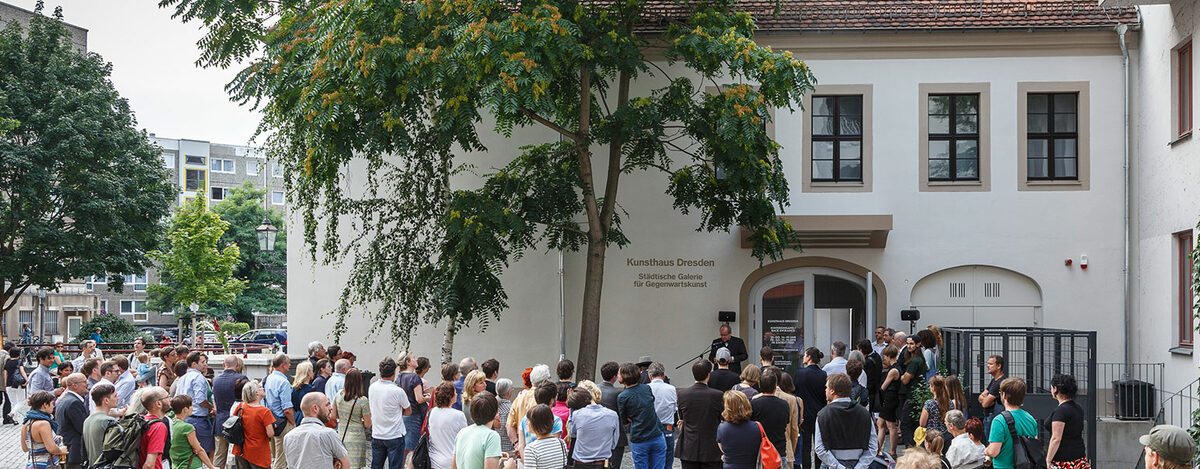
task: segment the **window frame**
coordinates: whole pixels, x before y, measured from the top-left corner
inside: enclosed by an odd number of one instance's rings
[[[863,96],[859,95],[814,95],[811,99],[830,99],[833,103],[831,115],[823,116],[832,120],[832,133],[827,135],[813,133],[810,146],[822,142],[828,142],[832,144],[831,157],[831,177],[826,179],[816,179],[815,170],[810,180],[815,183],[862,183],[862,156],[861,152],[862,144],[861,124],[862,118],[861,113],[858,117],[860,121],[860,134],[842,134],[841,124],[844,116],[842,112],[842,100],[857,98],[860,103],[860,113]],[[860,153],[858,158],[860,169],[860,175],[854,179],[840,177],[842,159],[840,150],[843,142],[858,142]],[[811,111],[807,119],[811,126],[813,122],[818,116]],[[810,167],[818,161],[814,155]]]
[[[271,190],[271,201],[273,205],[286,205],[286,195],[284,191],[278,190]],[[276,193],[280,195],[280,202],[275,202],[275,197]]]
[[[919,159],[918,163],[919,187],[920,192],[968,192],[973,191],[986,192],[991,190],[991,102],[989,82],[971,82],[969,83],[922,83],[918,85],[920,98],[918,109],[919,136],[918,149]],[[929,180],[929,123],[928,98],[932,95],[978,95],[978,125],[977,170],[978,178],[974,180]]]
[[[1174,323],[1176,327],[1175,341],[1178,348],[1193,349],[1195,332],[1193,317],[1194,294],[1191,283],[1193,276],[1193,263],[1191,256],[1194,245],[1193,230],[1189,229],[1172,234],[1172,239],[1174,246],[1173,252],[1176,283],[1175,289],[1176,311]]]
[[[161,158],[166,169],[175,169],[177,166],[177,155],[169,152],[164,152],[161,154]]]
[[[229,174],[236,174],[236,163],[234,159],[220,158],[209,158],[209,168],[212,173]],[[222,168],[217,169],[212,166],[215,164],[219,164]],[[231,169],[229,170],[224,169],[226,162]]]
[[[1047,176],[1035,178],[1027,175],[1027,180],[1034,181],[1073,181],[1078,179],[1079,156],[1078,151],[1079,144],[1078,121],[1079,97],[1078,93],[1068,92],[1036,92],[1026,94],[1026,100],[1034,96],[1044,95],[1046,99],[1047,109],[1046,115],[1047,119],[1047,130],[1043,132],[1026,131],[1027,142],[1034,139],[1046,141]],[[1058,176],[1054,175],[1057,159],[1074,159],[1076,164],[1076,171],[1074,177]],[[1076,114],[1076,131],[1059,131],[1054,128],[1057,114]],[[1055,156],[1056,140],[1074,140],[1076,144],[1076,155],[1071,157]],[[1068,96],[1073,94],[1076,105],[1073,112],[1056,112],[1055,104],[1059,96]],[[1029,115],[1027,110],[1026,115],[1027,120]]]
[[[54,335],[59,333],[59,326],[58,322],[59,316],[59,309],[46,308],[43,312],[42,317],[42,335]]]
[[[816,85],[812,91],[805,94],[803,100],[802,131],[802,144],[801,191],[808,193],[833,192],[871,192],[873,187],[873,84],[842,84],[840,85]],[[862,99],[861,166],[862,175],[861,181],[847,181],[835,182],[812,179],[812,159],[813,130],[812,122],[813,96],[852,96],[860,95]]]
[[[254,157],[247,157],[246,162],[246,176],[256,176],[260,175],[262,170],[261,166],[267,164],[265,159]]]
[[[185,166],[202,166],[208,169],[208,157],[200,155],[189,155],[185,154],[184,163]],[[190,161],[191,158],[197,158],[201,161],[197,162]]]
[[[199,193],[202,192],[207,193],[209,185],[208,182],[208,168],[184,168],[184,177],[183,192],[195,192]],[[188,189],[188,174],[193,171],[202,173],[203,178],[200,182],[200,187],[193,189]]]
[[[141,274],[123,274],[124,281],[124,285],[130,286],[134,292],[142,292],[146,291],[149,283],[147,274],[144,272]]]
[[[106,299],[100,299],[99,302],[99,308],[100,312],[107,314],[108,310],[108,300]]]
[[[222,186],[210,186],[209,191],[209,201],[214,202],[218,202],[226,199],[230,192],[230,188]],[[220,189],[222,194],[220,198],[215,197],[215,191]]]
[[[1017,82],[1017,130],[1016,141],[1018,178],[1017,183],[1017,191],[1090,191],[1090,82],[1084,81],[1075,82]],[[1041,93],[1076,93],[1076,179],[1028,179],[1028,95]]]
[[[1174,73],[1173,77],[1174,111],[1173,119],[1175,123],[1175,139],[1181,139],[1190,135],[1194,124],[1193,117],[1194,87],[1194,56],[1191,38],[1173,50]]]

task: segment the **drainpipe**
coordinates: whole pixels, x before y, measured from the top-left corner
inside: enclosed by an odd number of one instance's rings
[[[560,307],[559,317],[560,327],[559,333],[560,351],[560,361],[566,358],[565,337],[566,333],[565,316],[564,276],[564,251],[560,249],[558,256],[558,275]]]
[[[874,330],[873,325],[878,323],[875,318],[874,296],[872,287],[873,281],[873,271],[868,271],[866,275],[866,293],[865,318],[865,330]],[[871,337],[871,333],[867,333],[867,337]]]
[[[1124,362],[1128,364],[1132,363],[1132,355],[1133,327],[1130,296],[1131,289],[1130,285],[1131,279],[1129,271],[1131,262],[1130,237],[1130,132],[1129,98],[1130,75],[1130,58],[1126,43],[1126,34],[1128,30],[1128,26],[1124,24],[1118,24],[1116,29],[1123,60],[1123,121],[1124,201],[1124,235],[1123,284],[1123,309],[1125,326],[1124,355]],[[1129,368],[1125,367],[1124,378],[1128,380]]]

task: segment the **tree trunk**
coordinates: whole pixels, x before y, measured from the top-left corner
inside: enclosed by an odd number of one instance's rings
[[[456,331],[455,325],[453,319],[447,318],[448,321],[444,336],[443,343],[441,349],[441,362],[443,365],[453,363],[453,351],[454,339]]]
[[[588,249],[581,319],[580,342],[578,354],[577,373],[576,381],[589,380],[594,380],[595,372],[597,366],[598,340],[600,329],[600,309],[604,270],[604,263],[606,256],[606,240],[600,239],[589,242]]]

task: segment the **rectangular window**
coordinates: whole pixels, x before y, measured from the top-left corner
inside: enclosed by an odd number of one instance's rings
[[[92,292],[98,287],[104,288],[103,287],[106,282],[105,276],[101,275],[92,275],[85,278],[86,291]]]
[[[168,153],[164,153],[161,155],[164,165],[164,167],[168,169],[174,169],[176,166],[176,160],[175,155]]]
[[[185,163],[191,165],[198,165],[202,166],[206,165],[206,159],[204,156],[190,155],[185,155]]]
[[[33,311],[24,310],[19,312],[19,324],[29,324],[32,328],[33,322]]]
[[[283,177],[283,169],[282,165],[277,162],[271,164],[272,177]]]
[[[131,315],[133,318],[133,322],[144,322],[148,321],[148,313],[145,308],[145,301],[141,300],[121,300],[121,315]]]
[[[236,173],[234,160],[226,159],[212,158],[210,161],[210,167],[211,171],[221,173],[229,173],[231,174]]]
[[[265,164],[265,160],[257,159],[246,159],[246,172],[248,176],[256,176],[260,174],[260,166]]]
[[[211,188],[211,192],[210,201],[220,201],[225,199],[229,192],[229,189],[224,187],[217,187],[215,186]]]
[[[285,200],[283,191],[272,191],[271,195],[272,197],[272,203],[278,205],[283,205]]]
[[[202,191],[206,185],[206,174],[204,170],[196,169],[187,169],[185,172],[185,191]]]
[[[103,313],[107,314],[108,310],[108,300],[103,299],[99,301],[99,308],[101,313]]]
[[[1178,346],[1189,348],[1193,347],[1193,294],[1192,285],[1193,271],[1192,250],[1194,245],[1192,229],[1173,234],[1176,247],[1174,255],[1176,267],[1177,285],[1177,295],[1178,301],[1177,306]]]
[[[140,275],[124,275],[124,283],[126,288],[131,288],[135,291],[146,291],[148,282],[145,273]]]
[[[813,96],[811,117],[812,139],[812,169],[811,177],[813,182],[861,182],[863,178],[862,152],[863,140],[863,95],[853,96]]]
[[[1027,179],[1033,181],[1040,180],[1053,181],[1078,179],[1078,145],[1079,139],[1077,126],[1079,93],[1028,93],[1027,98]]]
[[[43,324],[43,334],[58,334],[58,310],[50,310],[48,309],[44,311]]]
[[[980,146],[979,115],[980,94],[940,94],[928,96],[928,137],[929,181],[979,181],[979,150]]]
[[[1190,41],[1176,49],[1176,75],[1175,80],[1177,88],[1176,92],[1177,100],[1176,106],[1177,136],[1183,136],[1190,133],[1192,128],[1193,79],[1192,74],[1192,44]]]

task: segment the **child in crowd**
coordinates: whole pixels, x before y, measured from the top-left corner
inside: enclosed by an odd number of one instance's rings
[[[144,387],[152,383],[157,383],[154,368],[149,363],[150,355],[144,352],[137,355],[137,358],[139,362],[137,366],[137,379],[136,384],[139,388]]]

